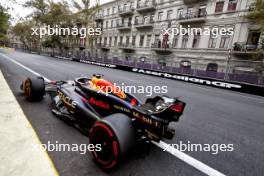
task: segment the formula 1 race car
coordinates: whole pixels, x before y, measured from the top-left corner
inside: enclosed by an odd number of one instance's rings
[[[88,135],[90,144],[101,144],[101,151],[91,151],[95,161],[102,169],[107,170],[115,168],[129,151],[142,141],[147,142],[154,141],[158,142],[163,138],[172,139],[174,135],[174,129],[169,128],[169,123],[178,121],[183,112],[186,104],[177,98],[172,98],[165,96],[157,96],[153,98],[148,98],[145,103],[140,102],[136,97],[123,91],[112,83],[103,79],[103,75],[97,74],[91,78],[85,77],[81,77],[68,81],[45,81],[43,77],[29,78],[22,82],[21,88],[27,100],[32,101],[36,101],[41,100],[46,93],[50,95],[51,99],[51,108],[53,113],[57,116],[61,118],[69,124],[74,126],[84,133]]]

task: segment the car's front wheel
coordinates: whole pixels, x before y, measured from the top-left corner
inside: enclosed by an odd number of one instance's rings
[[[24,92],[24,94],[27,100],[31,101],[35,100],[37,101],[42,100],[43,97],[45,93],[45,83],[43,78],[27,78],[22,84],[22,88]]]

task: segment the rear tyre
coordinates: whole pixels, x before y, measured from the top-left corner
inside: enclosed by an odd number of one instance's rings
[[[101,151],[92,151],[92,154],[97,165],[101,168],[105,170],[111,170],[117,167],[120,163],[120,162],[129,151],[134,148],[137,142],[136,138],[136,134],[134,129],[130,118],[123,114],[113,114],[102,119],[95,123],[93,127],[91,128],[89,136],[90,144],[98,145],[99,143],[101,146]]]
[[[27,100],[30,101],[38,101],[42,100],[43,97],[45,93],[45,83],[43,78],[27,78],[23,83],[23,88],[24,94]]]

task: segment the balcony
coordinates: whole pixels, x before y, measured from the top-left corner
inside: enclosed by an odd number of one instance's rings
[[[188,23],[202,23],[206,21],[207,13],[206,11],[201,11],[203,12],[198,11],[196,12],[181,14],[180,14],[178,18],[180,24],[181,22],[181,24]]]
[[[138,29],[146,29],[153,28],[154,24],[154,20],[150,19],[152,20],[145,20],[147,21],[143,20],[136,20],[134,25],[136,25],[134,26]]]
[[[97,43],[96,46],[98,49],[107,50],[111,49],[109,48],[111,47],[106,44],[101,43]]]
[[[119,10],[119,15],[122,16],[126,16],[133,15],[134,11],[134,8],[133,7],[129,7],[123,6],[125,7],[119,8],[118,12]]]
[[[156,5],[155,1],[153,1],[149,2],[141,3],[137,4],[137,12],[140,13],[152,12],[156,10]]]
[[[152,50],[153,50],[160,53],[171,53],[172,51],[169,45],[170,44],[164,44],[161,42],[157,43],[157,42],[153,43],[152,42],[151,49]]]
[[[119,43],[118,45],[119,49],[128,50],[134,50],[135,49],[135,45],[134,45],[131,43]]]
[[[198,3],[203,1],[207,1],[205,0],[184,0],[182,1],[186,4],[191,4]]]
[[[98,14],[94,16],[94,21],[102,21],[104,17],[103,14]]]
[[[234,47],[232,51],[232,54],[238,56],[242,57],[245,56],[243,57],[255,56],[255,60],[256,59],[258,55],[259,56],[263,57],[263,53],[257,51],[261,49],[262,48],[264,47],[258,44],[251,44],[244,42],[236,42],[234,45]]]
[[[117,28],[119,30],[130,30],[132,25],[131,22],[126,22],[128,23],[117,23],[116,29]]]

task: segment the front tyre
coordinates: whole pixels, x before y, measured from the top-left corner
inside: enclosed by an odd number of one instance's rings
[[[137,142],[136,137],[135,131],[132,125],[131,119],[123,114],[113,114],[102,119],[95,123],[91,129],[89,134],[90,144],[96,145],[101,144],[101,151],[91,151],[95,161],[99,167],[105,170],[110,170],[117,167],[120,163],[120,162],[129,151],[134,148]]]
[[[23,88],[24,94],[27,100],[30,101],[38,101],[42,100],[43,97],[45,93],[45,83],[43,78],[27,78],[23,83]]]

